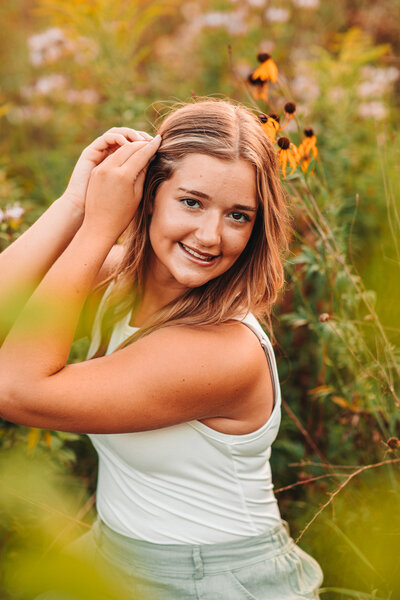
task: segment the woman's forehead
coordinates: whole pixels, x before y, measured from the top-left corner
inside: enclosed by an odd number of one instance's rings
[[[198,196],[207,199],[216,199],[228,196],[233,200],[244,199],[255,208],[257,204],[256,196],[256,175],[254,167],[243,159],[232,161],[225,160],[202,154],[189,154],[180,161],[172,176],[168,181],[170,186],[180,191],[198,192]]]

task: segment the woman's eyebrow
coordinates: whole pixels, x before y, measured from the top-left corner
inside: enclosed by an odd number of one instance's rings
[[[185,193],[192,195],[196,195],[199,197],[206,199],[210,199],[210,196],[202,192],[194,190],[189,190],[179,186],[178,190],[182,191]],[[251,207],[246,205],[236,204],[232,206],[233,209],[237,209],[242,210],[253,212],[257,212],[257,208]]]
[[[239,204],[235,204],[232,208],[242,210],[253,212],[257,212],[257,208],[252,207],[244,205]]]
[[[180,187],[177,189],[179,190],[192,195],[196,195],[202,198],[209,199],[211,198],[206,194],[202,192],[194,190],[190,190]]]

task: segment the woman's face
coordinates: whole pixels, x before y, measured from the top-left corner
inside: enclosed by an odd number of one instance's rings
[[[228,270],[242,253],[250,237],[254,224],[257,210],[255,169],[245,160],[227,161],[201,154],[188,154],[179,164],[172,177],[160,185],[155,195],[149,232],[152,249],[151,273],[159,283],[176,287],[182,290],[200,286]]]

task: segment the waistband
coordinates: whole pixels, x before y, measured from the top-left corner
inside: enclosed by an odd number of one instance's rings
[[[202,578],[205,574],[221,572],[243,567],[267,560],[287,552],[294,544],[294,540],[290,537],[288,524],[283,520],[265,533],[257,536],[246,537],[237,541],[212,544],[159,544],[131,538],[121,535],[110,528],[99,519],[93,525],[92,532],[95,540],[102,553],[112,562],[142,570],[173,575],[191,575],[195,578]]]

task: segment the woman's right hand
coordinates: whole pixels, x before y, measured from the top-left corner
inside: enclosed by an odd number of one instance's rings
[[[106,158],[120,147],[133,141],[150,141],[154,138],[145,132],[136,130],[126,127],[113,127],[97,138],[88,146],[82,152],[75,166],[68,184],[63,196],[68,198],[83,216],[84,215],[86,194],[90,177],[93,170],[98,165]]]
[[[90,177],[88,188],[83,225],[87,231],[93,231],[95,235],[110,238],[115,242],[130,223],[135,214],[142,197],[144,183],[148,166],[157,152],[161,142],[161,136],[159,135],[149,141],[143,140],[129,143],[121,147],[94,169]]]

